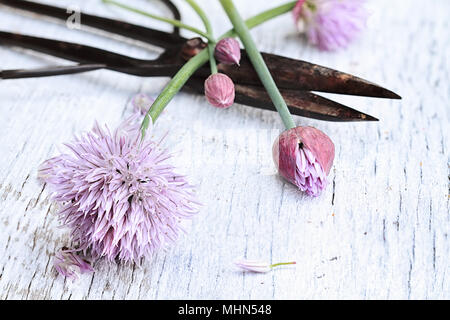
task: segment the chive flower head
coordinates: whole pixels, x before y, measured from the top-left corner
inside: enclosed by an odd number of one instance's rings
[[[53,199],[61,204],[59,215],[61,222],[71,229],[71,241],[77,245],[79,251],[89,252],[93,259],[104,257],[111,261],[115,260],[139,263],[141,258],[148,257],[157,250],[166,247],[175,241],[183,229],[181,225],[182,221],[190,218],[197,213],[199,206],[193,188],[187,181],[185,177],[175,172],[175,168],[170,163],[171,154],[161,146],[161,141],[155,142],[149,138],[141,139],[139,124],[140,115],[136,114],[126,120],[113,132],[96,124],[93,130],[67,144],[67,152],[45,161],[39,169],[39,176],[53,191]]]
[[[365,5],[366,0],[299,0],[296,5],[293,11],[294,19],[300,32],[305,33],[310,43],[325,51],[332,51],[345,47],[365,28],[368,15]]]
[[[318,129],[311,127],[298,127],[284,131],[276,140],[273,146],[273,158],[279,172],[286,180],[295,185],[302,191],[307,193],[308,195],[316,197],[324,190],[327,184],[327,177],[332,166],[335,154],[335,148],[333,143],[327,135]]]

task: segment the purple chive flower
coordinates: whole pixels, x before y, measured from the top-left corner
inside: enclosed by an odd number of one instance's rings
[[[282,176],[291,183],[295,185],[302,191],[311,196],[318,196],[326,186],[326,178],[329,173],[332,166],[335,154],[335,148],[333,143],[329,137],[321,131],[312,127],[298,127],[285,131],[278,137],[273,146],[273,158],[280,174]]]
[[[43,162],[39,170],[39,177],[54,191],[53,199],[63,204],[59,214],[61,221],[71,229],[72,239],[84,253],[89,252],[94,259],[104,257],[111,261],[116,259],[126,262],[139,262],[141,258],[150,256],[154,251],[175,241],[183,229],[180,224],[184,219],[191,218],[198,210],[199,204],[196,199],[192,186],[188,184],[184,176],[175,173],[174,168],[168,161],[172,156],[159,143],[146,139],[141,141],[138,118],[136,114],[124,122],[113,132],[96,124],[93,130],[67,144],[68,152]]]
[[[292,265],[297,263],[295,262],[290,262],[271,264],[267,262],[263,261],[255,260],[239,260],[235,262],[234,261],[235,266],[245,271],[247,271],[259,273],[266,273],[270,271],[275,267],[282,265]]]
[[[76,250],[70,250],[64,247],[58,252],[57,252],[54,258],[54,266],[58,273],[65,277],[69,278],[73,281],[77,280],[80,274],[86,273],[93,272],[93,269],[89,263],[81,258],[76,254]]]
[[[226,75],[222,73],[217,73],[209,76],[206,80],[204,84],[205,90],[205,95],[210,104],[216,107],[221,108],[227,108],[231,106],[234,102],[235,96],[235,89],[233,81]]]
[[[346,47],[357,35],[365,26],[368,15],[365,5],[366,0],[299,0],[296,5],[293,11],[294,18],[300,31],[306,33],[309,42],[317,46],[322,50],[331,51]]]
[[[215,49],[215,56],[221,63],[228,64],[232,65],[233,64],[239,65],[241,57],[241,51],[239,43],[236,39],[232,38],[224,38],[217,43]]]

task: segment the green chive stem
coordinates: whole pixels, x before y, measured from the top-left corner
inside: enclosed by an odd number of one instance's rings
[[[142,137],[144,137],[150,123],[150,117],[154,124],[160,114],[171,100],[175,94],[179,92],[179,91],[194,72],[205,64],[208,60],[208,50],[203,50],[188,61],[177,73],[171,80],[154,102],[148,113],[145,116],[141,126]],[[294,7],[297,1],[291,1],[292,2],[270,9],[250,18],[246,22],[248,27],[251,28],[255,27],[271,19],[291,11]],[[220,39],[227,37],[231,37],[236,36],[235,30],[231,30],[221,36]]]
[[[228,16],[235,30],[239,36],[255,69],[282,119],[286,129],[290,129],[296,126],[290,113],[286,103],[274,81],[267,66],[264,61],[262,56],[253,40],[248,28],[235,7],[232,0],[219,0],[221,4]]]
[[[202,21],[205,27],[206,31],[210,38],[214,39],[213,30],[213,29],[209,20],[207,16],[200,6],[194,1],[196,0],[185,0],[193,9],[195,11]],[[215,45],[215,41],[208,41],[209,60],[210,62],[211,73],[214,74],[218,72],[217,64],[214,55]]]
[[[286,262],[284,263],[278,263],[270,265],[271,269],[272,268],[283,265],[292,265],[297,263],[295,262]]]
[[[264,11],[259,14],[252,17],[246,20],[245,23],[249,29],[251,29],[278,16],[279,16],[293,10],[297,2],[298,1],[292,1],[287,3],[271,9]],[[233,29],[222,35],[219,39],[230,37],[237,37],[237,32]]]
[[[215,39],[211,38],[208,34],[194,27],[185,24],[178,20],[162,17],[158,16],[136,8],[127,5],[114,0],[101,0],[107,4],[111,4],[116,6],[138,14],[146,16],[156,20],[168,23],[174,26],[188,30],[193,32],[205,38],[209,41],[215,42]]]

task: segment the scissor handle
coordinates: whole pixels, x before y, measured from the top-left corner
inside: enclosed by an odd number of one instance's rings
[[[169,9],[172,13],[174,19],[177,20],[181,21],[181,14],[177,7],[172,1],[168,0],[162,0],[163,2]],[[180,36],[180,28],[178,27],[174,27],[173,34]]]
[[[80,21],[81,25],[85,25],[130,38],[154,45],[163,48],[170,48],[184,43],[187,40],[179,35],[179,28],[175,28],[173,33],[168,33],[117,20],[97,16],[84,13],[80,13],[81,17]],[[20,0],[0,0],[0,3],[11,7],[56,18],[65,21],[73,14],[65,9],[35,2]],[[162,0],[167,5],[174,15],[175,19],[180,19],[181,15],[175,5],[170,0]]]
[[[124,55],[85,45],[62,41],[43,38],[7,32],[0,31],[0,44],[5,44],[11,46],[16,46],[33,50],[82,64],[89,64],[104,65],[104,68],[115,71],[138,76],[173,76],[183,64],[179,64],[180,54],[179,47],[167,49],[160,58],[153,60],[145,60],[133,58]]]

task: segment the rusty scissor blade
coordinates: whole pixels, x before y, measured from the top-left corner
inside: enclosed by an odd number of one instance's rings
[[[352,75],[318,65],[303,61],[272,54],[262,53],[264,59],[275,81],[279,88],[312,91],[381,98],[398,99],[402,98],[395,93],[378,85]],[[240,67],[220,64],[219,69],[228,75],[236,82],[243,84],[256,85],[261,86],[259,78],[243,49]]]
[[[28,36],[4,32],[0,32],[0,43],[32,49],[80,63],[72,66],[61,66],[24,70],[5,70],[0,73],[0,78],[6,79],[70,74],[102,69],[107,69],[139,76],[173,76],[185,62],[181,56],[181,49],[185,39],[179,36],[177,28],[172,34],[138,26],[115,20],[96,16],[83,14],[83,24],[163,47],[167,49],[157,60],[140,60],[88,46],[61,41]],[[298,115],[331,121],[372,121],[377,119],[365,114],[307,91],[317,91],[389,98],[401,98],[395,93],[362,79],[331,69],[306,62],[270,54],[262,53],[292,112]],[[257,75],[244,51],[240,69],[219,64],[220,70],[231,76],[236,84],[236,101],[264,109],[275,110]],[[0,4],[5,4],[32,12],[54,17],[60,19],[67,19],[67,13],[64,9],[34,2],[19,0],[0,0]],[[210,75],[209,67],[204,66],[194,75],[203,79]],[[180,15],[176,8],[169,0],[163,0],[169,5],[173,5],[172,11],[176,17]],[[202,88],[200,93],[203,93],[203,82],[196,86]]]
[[[79,65],[50,67],[27,70],[5,70],[0,73],[0,79],[13,79],[78,73],[100,69],[107,69],[142,76],[170,76],[176,73],[181,66],[178,62],[173,64],[156,60],[139,60],[93,47],[60,41],[5,32],[0,32],[0,43],[19,46],[32,49],[77,62]],[[280,88],[292,113],[297,115],[331,121],[372,121],[377,119],[370,116],[330,100],[324,98],[307,91]],[[264,109],[275,110],[271,100],[262,86],[248,85],[237,82],[236,87],[236,102]],[[203,82],[209,74],[207,66],[195,74],[204,80],[195,86],[198,92],[203,94]],[[168,50],[164,55],[170,55]],[[175,51],[172,57],[176,56]],[[246,75],[246,72],[240,74]]]
[[[285,89],[279,89],[286,102],[291,113],[300,116],[321,120],[337,122],[366,121],[378,121],[378,119],[366,114],[315,94],[310,92],[297,90]],[[235,102],[254,107],[267,110],[276,111],[272,101],[266,90],[262,87],[258,86],[244,85],[239,84],[235,86]],[[185,85],[190,90],[200,94],[204,93],[203,78],[192,77]]]
[[[264,58],[279,88],[304,90],[382,98],[401,99],[399,95],[378,85],[352,75],[315,64],[271,54],[263,53]],[[143,27],[125,22],[83,13],[82,24],[145,42],[155,44],[165,48],[179,47],[187,40],[180,36],[177,29],[170,33]],[[65,9],[35,2],[20,0],[0,0],[1,4],[35,13],[46,15],[66,21],[69,15]],[[244,49],[240,68],[219,64],[220,69],[227,74],[237,83],[255,85],[261,85],[258,77],[245,53]],[[180,13],[174,4],[169,0],[163,2],[169,7],[176,19],[180,19]],[[169,61],[173,63],[180,63],[180,61]],[[154,74],[152,69],[150,75]],[[145,72],[141,75],[145,76]]]
[[[5,32],[0,32],[0,43],[19,46],[32,49],[70,60],[78,62],[78,65],[70,66],[60,66],[27,70],[5,70],[0,73],[0,79],[13,79],[78,73],[100,69],[107,69],[142,76],[169,76],[177,72],[182,65],[158,62],[153,60],[139,60],[100,49],[82,45],[60,41]],[[329,121],[364,121],[376,120],[375,118],[307,91],[280,88],[293,114]],[[271,100],[262,86],[246,85],[239,82],[236,86],[236,102],[264,109],[275,110]],[[200,70],[199,74],[203,80],[195,86],[198,93],[203,93],[203,82],[210,73],[201,76],[204,71]]]
[[[172,76],[184,65],[178,46],[168,50],[157,60],[144,60],[133,58],[93,47],[62,41],[0,31],[0,44],[23,47],[50,54],[62,58],[81,63],[105,64],[107,69],[139,76]],[[280,89],[287,89],[309,91],[314,91],[396,99],[401,98],[391,91],[354,76],[328,68],[302,61],[275,55],[263,53],[264,58]],[[220,64],[219,69],[231,77],[236,84],[258,86],[262,85],[257,74],[249,61],[243,57],[240,67]],[[207,77],[210,72],[208,67],[204,67],[195,74]]]
[[[307,91],[284,89],[280,89],[281,92],[292,114],[321,120],[339,122],[362,121],[379,121],[376,118]],[[79,73],[107,68],[101,64],[79,64],[71,66],[58,66],[43,68],[29,69],[7,70],[0,71],[0,79],[15,79],[35,77],[41,77]],[[235,92],[236,96],[235,101],[242,104],[262,109],[276,111],[276,110],[267,92],[261,87],[246,85],[235,85]],[[200,94],[204,94],[204,78],[191,77],[183,88],[184,90],[193,91]]]

